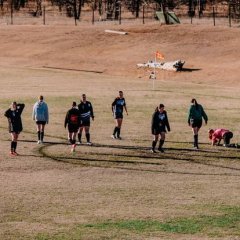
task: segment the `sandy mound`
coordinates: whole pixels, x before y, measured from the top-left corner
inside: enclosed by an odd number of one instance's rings
[[[186,61],[186,71],[181,73],[167,73],[168,78],[173,78],[177,80],[216,83],[226,83],[229,85],[234,85],[239,84],[238,77],[240,74],[239,66],[240,62],[240,52],[238,51],[240,35],[239,29],[235,28],[220,27],[193,25],[186,24],[167,26],[162,26],[156,23],[142,25],[120,25],[68,26],[1,26],[0,50],[1,54],[0,57],[1,65],[24,66],[40,67],[45,66],[54,67],[90,70],[91,71],[102,71],[107,74],[116,75],[129,75],[133,77],[147,77],[148,73],[145,71],[136,69],[136,64],[141,63],[154,58],[154,53],[157,49],[164,54],[167,61],[181,59]],[[127,31],[129,35],[121,35],[105,33],[103,29],[114,29]],[[165,74],[161,70],[157,75],[160,79]]]

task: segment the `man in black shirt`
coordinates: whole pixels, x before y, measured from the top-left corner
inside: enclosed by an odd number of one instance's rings
[[[119,91],[119,97],[116,98],[112,104],[112,112],[115,119],[116,124],[113,132],[112,137],[114,139],[119,138],[117,139],[121,139],[120,134],[121,127],[123,118],[123,108],[124,108],[128,116],[128,112],[127,110],[125,98],[123,96],[123,92],[121,91]],[[117,137],[116,135],[117,133]]]
[[[87,139],[87,143],[88,145],[92,145],[91,141],[90,140],[90,132],[89,134],[90,126],[90,118],[91,120],[91,117],[94,122],[94,117],[93,108],[91,102],[87,101],[86,94],[82,94],[82,98],[80,103],[78,106],[81,122],[80,127],[78,133],[79,144],[81,144],[81,139],[83,130],[84,128],[86,139]]]

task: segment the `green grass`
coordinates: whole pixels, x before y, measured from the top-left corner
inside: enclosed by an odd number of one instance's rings
[[[144,232],[161,231],[172,233],[190,234],[203,233],[210,233],[214,230],[229,229],[234,229],[236,234],[240,236],[240,207],[235,207],[237,208],[232,208],[224,214],[215,216],[197,216],[190,218],[180,218],[174,219],[164,222],[155,221],[151,220],[130,220],[115,222],[110,221],[101,223],[93,224],[89,224],[82,226],[85,228],[94,228],[104,230],[116,229],[123,230],[134,231],[138,233]]]
[[[217,215],[202,215],[190,217],[175,218],[167,221],[147,220],[139,220],[135,219],[129,220],[120,220],[118,221],[108,220],[104,222],[84,224],[80,224],[67,233],[62,232],[53,234],[46,234],[42,233],[37,235],[34,239],[39,240],[70,240],[85,239],[85,236],[98,236],[91,238],[98,239],[119,239],[123,236],[127,239],[131,239],[131,236],[148,236],[154,234],[156,237],[164,232],[168,234],[185,234],[192,235],[196,234],[207,235],[213,237],[223,237],[227,235],[240,236],[240,207],[230,206],[232,207],[227,206],[218,208],[222,211]]]

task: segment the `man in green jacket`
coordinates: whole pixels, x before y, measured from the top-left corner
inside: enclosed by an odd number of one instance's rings
[[[198,104],[196,100],[197,99],[192,99],[191,102],[192,104],[189,109],[188,114],[188,123],[192,128],[193,133],[194,137],[194,141],[193,144],[195,149],[197,149],[199,148],[198,143],[198,132],[200,129],[202,125],[202,117],[204,120],[206,125],[208,121],[208,118],[202,106],[203,105]]]

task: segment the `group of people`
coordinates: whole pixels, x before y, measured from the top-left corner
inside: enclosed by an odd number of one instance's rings
[[[19,135],[22,132],[23,128],[22,124],[21,115],[24,109],[25,105],[25,104],[18,103],[14,101],[11,105],[9,109],[4,113],[5,117],[7,117],[8,121],[9,132],[11,135],[11,141],[10,154],[13,155],[17,156],[18,154],[16,151],[17,147],[17,143]],[[43,142],[44,136],[44,131],[46,123],[48,123],[49,119],[48,107],[46,103],[44,102],[43,97],[44,96],[40,96],[37,102],[35,104],[34,103],[32,116],[34,121],[36,122],[38,139],[37,143],[39,144]]]
[[[64,123],[64,127],[68,129],[68,139],[71,146],[71,152],[74,152],[77,144],[77,137],[78,139],[78,144],[82,144],[82,135],[84,130],[87,143],[87,145],[92,145],[90,138],[90,128],[91,118],[94,122],[94,116],[93,107],[90,101],[87,101],[86,94],[82,94],[80,103],[73,102],[71,108],[67,111]],[[167,113],[165,106],[161,103],[155,110],[152,117],[151,130],[153,137],[151,152],[156,153],[155,149],[158,141],[159,141],[159,145],[158,150],[163,153],[164,151],[163,147],[166,135],[166,131],[170,131],[170,126]],[[9,132],[11,135],[11,146],[10,154],[15,156],[19,154],[16,152],[17,146],[17,142],[19,135],[23,129],[22,124],[21,115],[24,109],[25,105],[19,103],[13,102],[10,107],[5,113],[8,120]],[[198,103],[196,99],[192,99],[188,114],[188,125],[192,128],[193,136],[193,146],[195,149],[199,149],[198,133],[202,125],[203,119],[207,125],[208,118],[202,106]],[[33,109],[32,117],[36,124],[37,128],[37,143],[39,144],[43,143],[45,126],[49,121],[48,105],[44,100],[43,96],[39,96],[38,101],[34,104]],[[121,139],[121,129],[124,109],[127,115],[128,114],[126,102],[122,91],[119,91],[119,95],[113,102],[111,106],[112,113],[115,120],[115,126],[111,137],[114,139]],[[212,145],[219,145],[221,140],[224,139],[224,146],[230,146],[230,140],[233,136],[232,132],[226,129],[209,129],[209,138],[212,142]]]
[[[87,145],[92,145],[92,144],[90,140],[90,126],[91,118],[93,122],[94,120],[94,115],[93,108],[91,102],[87,101],[86,94],[82,94],[82,98],[80,103],[78,106],[76,102],[72,102],[72,107],[68,111],[65,118],[64,128],[68,127],[68,138],[69,142],[72,146],[72,147],[71,151],[74,152],[75,151],[76,143],[76,136],[78,136],[78,140],[80,145],[82,142],[82,136],[83,131],[84,129],[86,138],[87,142]]]
[[[91,118],[94,122],[94,116],[93,107],[90,101],[87,101],[86,94],[82,94],[80,105],[73,101],[71,108],[67,111],[64,123],[64,127],[68,129],[68,139],[71,146],[71,152],[74,152],[77,144],[76,139],[78,137],[78,144],[82,144],[82,134],[84,130],[87,142],[87,145],[92,145],[90,138],[90,128]],[[11,135],[11,143],[10,154],[17,156],[18,154],[16,150],[17,148],[17,143],[19,135],[23,129],[22,124],[21,115],[25,106],[25,104],[18,103],[13,101],[10,107],[4,114],[8,119],[9,131]],[[37,128],[37,143],[39,144],[43,143],[44,139],[44,134],[45,126],[49,121],[49,116],[48,105],[44,100],[43,96],[39,96],[38,101],[34,104],[33,109],[32,117],[36,124]],[[122,124],[123,114],[123,108],[126,112],[128,114],[125,100],[123,96],[123,92],[119,90],[119,95],[112,104],[112,113],[115,119],[116,125],[112,134],[112,138],[117,139],[121,139],[120,133]]]
[[[170,133],[170,127],[168,119],[167,113],[164,109],[164,105],[160,104],[155,110],[152,117],[152,124],[151,126],[153,137],[151,152],[156,153],[155,147],[156,147],[159,137],[160,137],[159,145],[158,149],[160,152],[164,152],[163,145],[165,140],[165,136],[167,129]],[[196,99],[191,99],[191,105],[188,112],[188,125],[192,128],[193,136],[193,146],[195,149],[199,149],[198,133],[202,126],[203,121],[204,119],[206,126],[208,122],[208,117],[202,106],[198,103]],[[220,145],[222,138],[224,142],[223,145],[225,147],[238,147],[238,145],[230,144],[230,141],[234,134],[228,129],[223,129],[208,129],[209,137],[210,141],[211,139],[212,146],[216,145]]]

